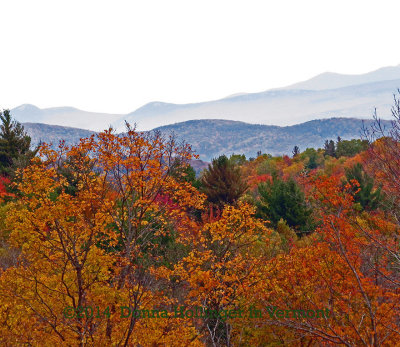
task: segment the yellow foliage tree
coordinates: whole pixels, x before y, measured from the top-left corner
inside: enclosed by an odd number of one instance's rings
[[[12,231],[8,242],[21,250],[17,265],[4,270],[0,278],[0,315],[2,319],[0,326],[0,342],[4,345],[24,344],[41,346],[68,345],[130,345],[136,342],[146,346],[156,336],[160,336],[160,341],[172,341],[178,330],[184,344],[198,344],[194,330],[186,320],[181,327],[173,320],[159,318],[160,324],[147,324],[148,335],[138,333],[145,323],[136,314],[121,318],[120,306],[128,306],[134,310],[159,308],[172,301],[162,295],[162,286],[153,280],[162,254],[160,239],[172,237],[175,242],[185,244],[188,236],[197,226],[190,214],[192,209],[201,208],[204,197],[187,183],[170,175],[171,168],[177,158],[183,166],[191,157],[190,147],[177,144],[174,138],[165,139],[158,133],[139,133],[128,126],[126,135],[115,135],[111,129],[91,138],[81,140],[80,144],[70,148],[61,143],[57,152],[44,144],[39,155],[22,173],[17,188],[21,196],[11,207],[6,221]]]

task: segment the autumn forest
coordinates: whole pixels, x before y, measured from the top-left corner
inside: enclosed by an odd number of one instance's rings
[[[291,155],[273,156],[260,151],[253,159],[235,153],[214,158],[206,169],[197,174],[191,165],[197,157],[190,145],[156,131],[142,133],[127,123],[125,133],[118,134],[112,128],[83,139],[76,145],[42,143],[34,149],[23,128],[6,109],[1,113],[0,142],[0,346],[386,346],[400,345],[400,107],[398,102],[393,108],[392,128],[384,129],[376,116],[372,127],[364,128],[359,140],[327,139],[322,149],[294,147]]]

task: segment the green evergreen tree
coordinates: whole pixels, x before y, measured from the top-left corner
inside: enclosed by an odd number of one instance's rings
[[[300,156],[302,160],[308,158],[308,160],[305,166],[306,169],[311,170],[312,170],[318,167],[317,159],[318,155],[317,151],[313,148],[307,148]]]
[[[299,153],[300,155],[300,150],[298,146],[296,146],[298,145],[294,146],[293,151],[292,149],[293,158],[297,156]]]
[[[208,169],[204,171],[201,181],[201,191],[207,195],[207,200],[214,205],[222,208],[224,204],[234,204],[247,189],[247,184],[243,179],[241,173],[240,168],[231,161],[224,155],[212,160],[212,164],[208,166]]]
[[[325,141],[324,150],[324,155],[327,156],[336,157],[336,153],[335,144],[333,140],[328,141],[328,140]]]
[[[312,170],[316,168],[317,168],[316,155],[313,155],[309,157],[309,160],[307,164],[306,163],[306,168],[310,170]]]
[[[9,176],[13,176],[14,172],[16,168],[26,166],[31,158],[36,154],[37,150],[30,151],[31,139],[26,133],[23,126],[18,122],[12,119],[9,109],[2,112],[0,112],[0,118],[1,122],[0,129],[0,175]]]
[[[355,202],[357,202],[361,205],[363,209],[372,210],[377,208],[382,199],[381,187],[374,189],[374,179],[367,174],[360,163],[358,163],[352,167],[345,170],[346,178],[349,183],[351,179],[352,180],[357,180],[360,185],[360,189],[354,196]]]
[[[271,221],[275,229],[282,218],[286,222],[288,226],[296,230],[296,232],[305,231],[310,231],[312,228],[311,209],[307,207],[304,194],[293,178],[286,181],[280,179],[276,176],[274,176],[272,181],[259,184],[258,189],[260,196],[260,200],[257,204],[257,216],[260,218]]]

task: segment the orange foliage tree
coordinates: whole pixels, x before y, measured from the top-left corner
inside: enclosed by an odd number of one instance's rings
[[[204,197],[181,178],[169,174],[176,159],[183,165],[191,158],[190,146],[177,144],[174,138],[165,139],[158,133],[139,133],[128,126],[126,135],[114,135],[111,129],[91,138],[81,140],[80,144],[70,148],[61,143],[57,152],[44,145],[40,152],[40,158],[35,158],[30,166],[23,171],[17,185],[22,198],[12,203],[7,221],[11,229],[10,242],[22,250],[17,266],[10,267],[1,273],[0,284],[1,317],[0,340],[3,345],[29,344],[51,346],[61,343],[65,345],[148,345],[158,340],[172,346],[191,341],[196,345],[194,328],[186,321],[159,319],[156,325],[135,315],[121,317],[119,306],[129,306],[134,310],[160,308],[171,301],[162,295],[162,286],[153,279],[166,251],[165,242],[185,245],[189,234],[198,227],[191,216],[191,209],[201,208]],[[147,334],[138,333],[146,326]],[[180,341],[175,340],[179,328]]]
[[[343,187],[339,178],[322,176],[313,180],[315,202],[322,220],[318,232],[311,236],[311,243],[302,247],[294,246],[289,253],[279,255],[265,264],[262,269],[264,275],[262,280],[252,287],[251,301],[263,309],[263,317],[252,322],[258,326],[259,331],[251,331],[248,342],[252,345],[262,345],[268,342],[275,341],[290,345],[308,344],[314,341],[327,344],[360,345],[370,346],[395,345],[399,338],[399,278],[396,254],[398,228],[378,214],[372,216],[367,214],[357,215],[352,208],[354,203],[351,193],[357,185],[356,181]],[[320,316],[316,318],[317,310],[329,310],[327,315],[319,312]],[[280,309],[284,313],[279,318],[276,314]]]

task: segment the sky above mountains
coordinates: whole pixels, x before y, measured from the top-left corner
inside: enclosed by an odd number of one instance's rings
[[[33,105],[25,104],[12,110],[13,116],[20,122],[31,122],[67,126],[98,131],[105,129],[112,125],[119,131],[123,131],[126,119],[130,124],[136,123],[139,130],[148,130],[161,126],[190,120],[209,119],[220,119],[240,121],[255,124],[275,125],[284,126],[297,124],[315,119],[338,117],[370,119],[376,109],[380,118],[390,118],[393,101],[393,95],[400,87],[400,66],[386,67],[361,75],[348,75],[329,73],[320,74],[306,81],[300,82],[285,88],[273,89],[257,93],[243,93],[217,100],[199,103],[177,104],[161,102],[151,102],[128,114],[110,114],[89,112],[70,107],[61,107],[41,109]]]
[[[326,71],[354,74],[361,74],[381,67],[399,64],[400,46],[395,42],[400,4],[396,1],[367,2],[363,1],[344,1],[324,2],[316,0],[292,1],[216,1],[206,0],[199,2],[178,0],[164,1],[112,1],[93,0],[81,1],[22,0],[0,2],[0,37],[3,52],[0,56],[0,108],[13,108],[23,104],[32,104],[42,108],[72,105],[77,108],[94,112],[125,114],[153,101],[182,104],[214,100],[239,92],[255,92],[289,85]]]

